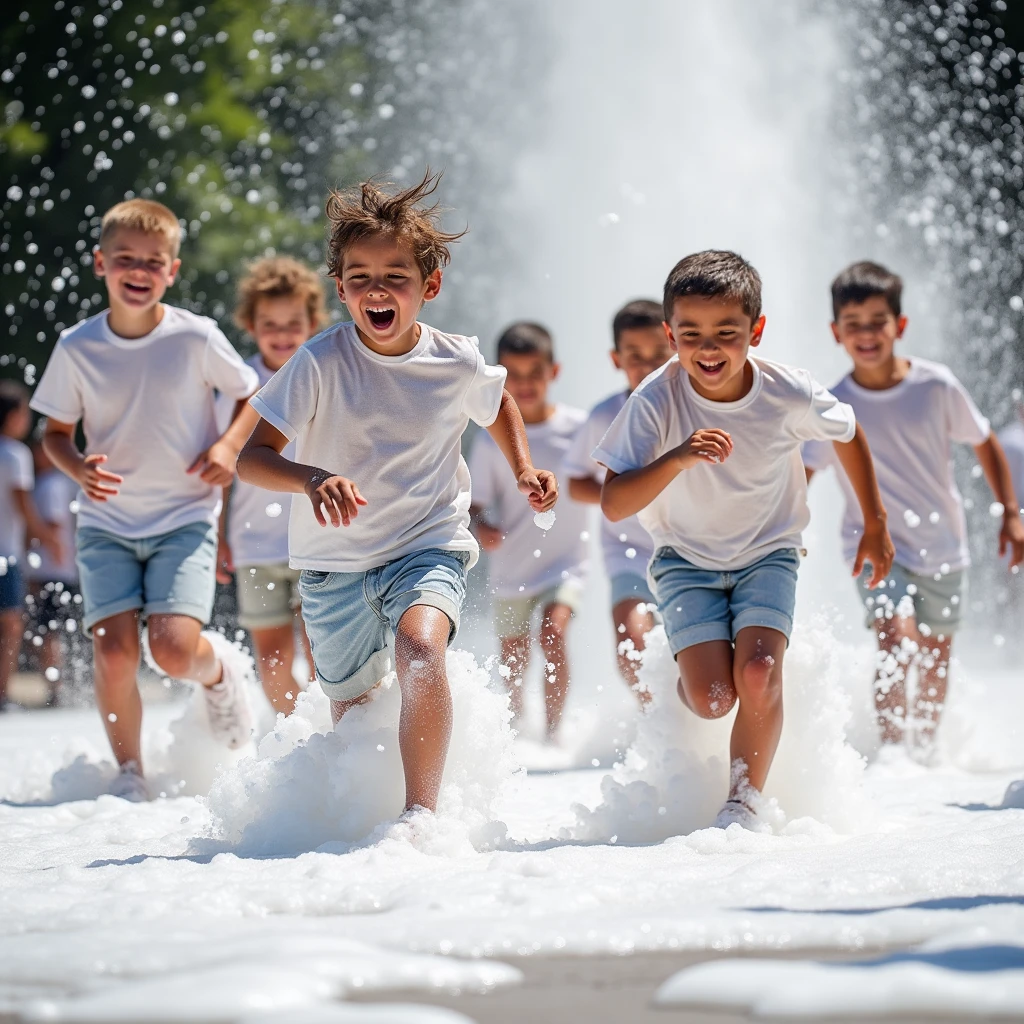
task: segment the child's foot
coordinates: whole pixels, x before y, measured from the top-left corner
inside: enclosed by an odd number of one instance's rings
[[[146,802],[150,800],[150,795],[147,784],[141,772],[139,764],[133,760],[121,765],[119,773],[111,783],[108,792],[113,796],[132,802]]]
[[[751,831],[763,831],[765,826],[760,820],[755,810],[743,801],[735,798],[730,798],[725,803],[716,817],[713,828],[727,829],[731,824],[739,824],[743,829]]]
[[[251,672],[251,664],[244,654],[221,635],[213,631],[204,631],[203,635],[209,640],[222,665],[222,680],[215,685],[203,687],[210,729],[215,738],[230,749],[237,749],[249,742],[253,729],[253,719],[246,692],[248,677]]]

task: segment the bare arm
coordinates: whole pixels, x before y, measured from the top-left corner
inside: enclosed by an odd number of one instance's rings
[[[532,465],[526,433],[521,414],[514,400],[508,391],[504,389],[497,418],[486,429],[503,454],[516,477],[519,490],[526,495],[531,506],[537,512],[547,511],[554,506],[558,495],[558,486],[554,474],[546,470],[538,470]]]
[[[187,473],[198,473],[201,479],[210,484],[223,487],[229,485],[235,475],[238,455],[260,418],[258,413],[248,402],[248,397],[236,402],[231,423],[224,433],[207,449],[200,453],[189,467]]]
[[[1024,526],[1021,522],[1019,500],[1015,493],[1010,469],[1003,448],[993,433],[985,441],[973,449],[996,499],[1003,507],[1002,521],[999,540],[999,556],[1009,551],[1011,566],[1024,563]]]
[[[806,479],[807,484],[809,485],[816,471],[813,469],[805,465],[804,467]]]
[[[869,447],[862,429],[858,424],[854,437],[848,442],[833,442],[837,457],[852,486],[861,508],[865,526],[853,568],[853,576],[859,576],[868,561],[872,567],[872,576],[868,586],[873,588],[883,581],[890,571],[895,552],[887,527],[887,515],[879,491]]]
[[[104,502],[118,493],[117,485],[123,482],[123,477],[102,468],[108,457],[98,452],[84,457],[75,444],[74,435],[76,424],[58,421],[51,418],[47,421],[42,443],[45,451],[53,464],[78,484],[90,500]]]
[[[600,504],[602,491],[602,485],[591,477],[575,477],[568,480],[569,497],[578,502],[588,504]]]
[[[687,441],[664,454],[647,466],[619,474],[609,470],[602,488],[600,503],[602,511],[609,520],[617,522],[637,513],[655,500],[680,473],[702,463],[721,463],[731,453],[733,446],[731,438],[726,432],[716,428],[696,430]]]
[[[218,583],[225,584],[231,582],[231,575],[234,571],[233,556],[228,539],[228,522],[231,486],[227,486],[222,489],[222,504],[218,524],[218,546],[216,570],[216,578]]]
[[[63,553],[59,539],[59,527],[44,520],[39,514],[30,492],[14,488],[11,492],[15,506],[25,522],[28,539],[38,539],[56,560],[61,560]]]

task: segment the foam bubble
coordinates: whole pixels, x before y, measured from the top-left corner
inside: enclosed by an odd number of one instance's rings
[[[546,532],[554,526],[556,521],[556,515],[554,511],[536,513],[534,517],[534,522],[537,527]]]

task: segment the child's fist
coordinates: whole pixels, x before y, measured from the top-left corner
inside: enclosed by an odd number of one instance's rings
[[[198,473],[203,481],[214,486],[228,486],[234,477],[239,452],[229,444],[219,440],[199,454],[187,470],[188,474]]]
[[[684,469],[690,468],[700,463],[721,463],[732,453],[733,445],[730,434],[716,427],[696,430],[678,450]]]
[[[85,457],[76,476],[76,481],[80,486],[87,497],[94,501],[106,502],[110,496],[118,495],[118,488],[114,486],[123,482],[123,477],[101,468],[108,458],[105,454],[92,454]]]
[[[865,531],[860,541],[852,573],[853,577],[859,577],[866,563],[871,563],[872,574],[868,584],[869,588],[873,589],[883,582],[889,574],[895,555],[895,549],[886,525],[881,525],[874,529]]]
[[[1010,515],[1004,517],[999,538],[999,557],[1009,554],[1011,567],[1024,563],[1024,526],[1019,515]]]
[[[354,483],[345,477],[329,474],[322,470],[315,470],[304,488],[313,505],[314,514],[319,524],[326,527],[328,517],[333,527],[349,526],[358,513],[358,508],[368,504]]]
[[[544,470],[538,470],[530,467],[522,472],[517,481],[518,489],[527,496],[530,506],[536,512],[545,512],[554,507],[558,496],[558,489],[557,480],[552,472]]]

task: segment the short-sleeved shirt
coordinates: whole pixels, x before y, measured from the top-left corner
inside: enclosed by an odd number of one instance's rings
[[[269,491],[236,478],[232,486],[229,499],[227,535],[234,563],[238,568],[287,563],[289,555],[288,546],[288,527],[292,495]],[[258,353],[245,362],[256,371],[261,389],[275,375],[267,366]],[[223,399],[219,404],[219,421],[223,429],[229,421],[235,402]],[[286,459],[295,460],[295,444],[291,441],[281,453]]]
[[[78,525],[99,528],[131,539],[161,534],[195,522],[217,522],[222,492],[186,471],[198,455],[218,439],[214,392],[221,392],[236,400],[248,397],[258,387],[255,371],[246,365],[213,321],[180,308],[164,305],[161,321],[151,333],[136,339],[121,338],[110,329],[106,310],[62,333],[30,404],[39,413],[65,423],[82,422],[87,454],[106,454],[105,468],[125,478],[117,495],[98,503],[81,494]]]
[[[0,558],[20,561],[24,558],[26,525],[19,509],[14,500],[13,491],[31,492],[34,480],[33,464],[31,452],[27,446],[12,438],[0,435]]]
[[[490,555],[490,590],[500,598],[531,597],[566,582],[583,583],[588,569],[587,529],[590,507],[571,500],[563,492],[555,509],[555,524],[546,532],[534,523],[534,511],[518,488],[516,479],[499,447],[488,434],[481,432],[474,439],[469,458],[473,504],[486,510],[487,522],[505,532],[504,540]],[[586,418],[585,411],[557,404],[552,415],[544,422],[525,425],[533,465],[561,476],[569,447]]]
[[[600,539],[606,572],[610,578],[627,573],[643,575],[653,554],[653,542],[635,514],[615,524],[602,515]],[[591,479],[602,484],[607,473],[605,468],[591,455],[630,396],[627,390],[608,397],[593,408],[570,448],[564,466],[566,478]]]
[[[857,430],[853,411],[815,381],[807,371],[749,356],[754,378],[748,394],[734,402],[713,402],[699,395],[675,356],[633,392],[594,453],[594,458],[618,474],[641,468],[685,442],[698,429],[719,428],[731,434],[733,452],[720,464],[701,463],[679,473],[654,501],[639,513],[640,522],[650,533],[656,549],[666,545],[698,567],[725,572],[748,566],[774,551],[801,547],[801,534],[809,519],[800,444],[808,439],[849,441]]]
[[[1024,422],[1018,420],[1012,423],[999,432],[998,438],[1004,449],[1011,474],[1018,506],[1024,509]]]
[[[44,521],[56,525],[63,550],[63,558],[58,562],[44,547],[39,550],[40,564],[29,569],[31,579],[46,582],[74,583],[79,579],[75,558],[75,534],[78,485],[58,469],[49,469],[39,475],[35,483],[34,498],[39,514]]]
[[[364,572],[412,552],[433,548],[468,552],[473,565],[479,548],[469,529],[470,477],[460,449],[461,437],[470,420],[485,426],[496,420],[502,396],[506,370],[485,364],[476,339],[442,333],[421,323],[418,343],[406,355],[381,356],[364,345],[351,322],[328,328],[298,350],[251,402],[261,416],[296,444],[295,461],[352,479],[368,502],[348,527],[319,526],[310,501],[298,495],[291,505],[289,525],[289,560],[291,567],[343,572]]]
[[[951,443],[980,444],[990,435],[990,426],[959,381],[945,365],[913,357],[906,377],[890,389],[872,390],[860,386],[848,375],[832,389],[838,398],[852,406],[869,444],[898,564],[914,573],[928,575],[965,569],[970,561],[962,499],[954,479]],[[842,527],[843,556],[852,563],[864,528],[861,510],[845,473],[838,473],[846,504]],[[805,464],[815,471],[838,463],[832,447],[809,443],[803,450]]]

